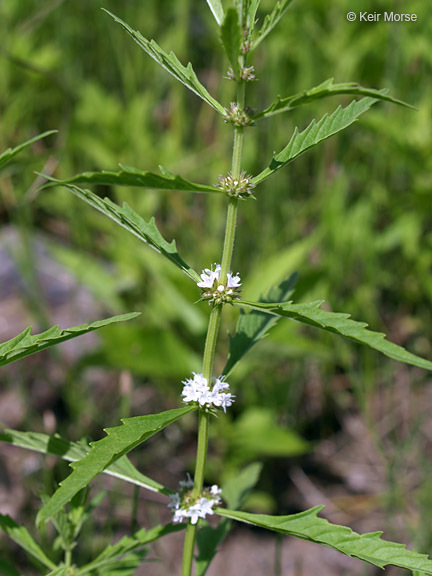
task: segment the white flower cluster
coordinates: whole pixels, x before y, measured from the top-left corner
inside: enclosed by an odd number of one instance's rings
[[[203,289],[201,297],[209,301],[209,305],[212,301],[216,304],[220,304],[226,302],[230,303],[231,302],[239,297],[239,288],[241,285],[241,279],[238,273],[234,275],[231,271],[227,273],[227,278],[226,285],[219,283],[221,268],[221,264],[213,264],[210,269],[204,269],[200,276],[201,276],[202,281],[197,283],[197,286]]]
[[[183,522],[190,518],[191,524],[196,524],[199,518],[204,518],[208,515],[213,515],[213,506],[221,502],[220,496],[221,490],[216,484],[206,489],[196,498],[192,498],[191,493],[193,486],[193,481],[188,474],[188,480],[184,481],[180,481],[180,488],[179,492],[170,495],[171,502],[167,505],[174,511],[173,522]]]
[[[223,381],[223,377],[217,378],[212,378],[213,385],[210,389],[207,379],[200,373],[193,373],[193,378],[183,381],[184,386],[181,394],[185,403],[196,402],[201,406],[222,408],[226,413],[226,408],[233,404],[235,396],[228,392],[229,388],[229,384]]]

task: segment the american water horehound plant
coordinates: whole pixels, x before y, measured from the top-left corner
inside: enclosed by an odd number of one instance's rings
[[[303,154],[351,125],[379,101],[408,106],[382,90],[368,89],[353,83],[336,83],[330,79],[311,89],[286,97],[278,97],[265,109],[257,112],[249,106],[247,90],[250,82],[261,76],[251,63],[253,53],[286,13],[293,0],[279,0],[257,28],[259,0],[236,0],[231,8],[219,0],[207,0],[230,67],[225,75],[235,86],[233,101],[225,106],[213,97],[197,77],[191,64],[184,66],[173,52],[167,54],[154,40],[150,41],[117,16],[106,11],[132,38],[142,50],[180,82],[208,104],[233,133],[232,163],[214,184],[198,184],[162,168],[160,174],[122,165],[117,172],[86,172],[64,180],[49,178],[46,187],[62,186],[151,247],[182,271],[197,286],[197,299],[205,304],[209,315],[201,372],[185,374],[179,398],[183,407],[154,414],[125,418],[120,426],[108,428],[103,439],[88,445],[70,442],[57,436],[6,430],[0,436],[1,441],[60,457],[71,462],[72,471],[50,498],[45,497],[37,519],[38,526],[53,520],[61,538],[65,558],[57,565],[37,544],[26,529],[5,516],[0,516],[0,528],[52,575],[115,574],[132,574],[143,559],[146,544],[174,531],[185,529],[181,575],[191,576],[195,559],[195,575],[204,575],[235,520],[334,548],[342,553],[380,567],[389,564],[432,575],[432,562],[427,556],[408,550],[402,545],[383,540],[379,531],[360,535],[343,526],[331,524],[318,516],[321,506],[288,516],[253,514],[240,510],[245,496],[256,484],[260,467],[252,464],[226,486],[205,486],[210,423],[216,415],[222,420],[239,395],[230,387],[228,379],[245,354],[264,337],[280,319],[287,318],[361,343],[393,359],[428,370],[432,370],[432,362],[421,358],[388,341],[383,334],[370,331],[365,323],[352,320],[348,314],[331,312],[321,308],[322,301],[300,303],[290,299],[297,283],[294,274],[257,301],[242,299],[242,289],[248,280],[231,270],[238,211],[247,200],[261,203],[265,219],[265,198],[260,195],[260,184]],[[147,221],[127,204],[121,206],[80,185],[130,186],[146,189],[183,191],[224,198],[227,205],[225,234],[219,262],[202,263],[198,273],[179,255],[175,241],[167,242],[153,219]],[[77,567],[72,553],[83,522],[96,503],[88,503],[86,490],[91,480],[101,473],[109,474],[167,497],[173,523],[140,531],[107,548],[88,564]],[[194,475],[181,482],[176,492],[141,474],[126,457],[128,453],[165,428],[190,413],[197,413],[197,444]],[[277,114],[284,114],[304,104],[340,94],[362,97],[310,123],[304,130],[295,129],[286,146],[272,157],[268,166],[256,175],[250,174],[242,162],[243,140],[250,137],[251,126]],[[64,330],[55,327],[41,334],[31,335],[30,329],[0,346],[0,365],[14,361],[68,339],[115,322],[132,319],[138,314],[132,313]],[[240,312],[235,332],[230,338],[227,362],[222,374],[215,374],[214,361],[222,315],[227,303]],[[0,168],[8,162],[22,147],[0,156]],[[218,526],[210,527],[206,521],[207,516],[218,517]],[[7,574],[16,574],[9,565]]]

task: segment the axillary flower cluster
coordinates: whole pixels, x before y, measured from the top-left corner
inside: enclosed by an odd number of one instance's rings
[[[202,281],[197,283],[197,286],[203,289],[201,296],[202,299],[208,300],[209,306],[212,302],[217,305],[224,303],[230,303],[234,300],[239,299],[241,280],[239,274],[233,275],[231,271],[227,275],[227,279],[226,284],[219,283],[219,280],[221,268],[220,264],[213,264],[210,269],[204,269],[200,276],[201,276]]]
[[[233,404],[235,396],[229,392],[229,384],[223,381],[223,377],[212,379],[212,386],[210,386],[206,378],[200,373],[193,373],[193,378],[183,381],[184,386],[181,394],[185,403],[194,403],[198,404],[200,408],[204,408],[208,410],[214,407],[221,408],[226,412],[226,408]]]
[[[188,480],[179,482],[180,487],[179,491],[169,496],[171,501],[167,506],[173,510],[173,522],[183,522],[190,519],[191,524],[196,524],[199,518],[204,518],[208,515],[213,515],[213,506],[220,504],[221,500],[220,496],[221,490],[217,485],[213,485],[205,489],[197,496],[192,496],[193,481],[188,474]]]

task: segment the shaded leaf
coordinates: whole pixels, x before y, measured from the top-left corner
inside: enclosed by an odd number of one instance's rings
[[[242,32],[240,28],[238,15],[236,9],[230,8],[227,12],[221,28],[221,40],[236,79],[239,79],[239,59],[242,40]]]
[[[0,366],[2,366],[68,340],[111,324],[136,318],[141,313],[127,313],[129,314],[118,315],[104,320],[100,320],[87,325],[85,324],[75,327],[65,329],[55,326],[42,333],[34,335],[31,334],[32,328],[28,327],[22,333],[8,341],[0,344]]]
[[[100,172],[85,172],[65,180],[56,180],[49,178],[52,181],[44,187],[54,186],[57,184],[84,184],[128,186],[162,190],[171,190],[225,194],[220,188],[194,183],[173,174],[161,167],[162,175],[146,171],[143,171],[136,168],[120,164],[121,171],[115,172],[104,171]]]
[[[98,196],[89,190],[80,188],[74,185],[68,184],[63,185],[79,198],[84,201],[110,218],[161,254],[167,258],[185,273],[189,277],[196,282],[200,282],[200,276],[187,264],[182,260],[177,251],[175,239],[170,244],[163,238],[156,225],[154,216],[147,222],[126,203],[121,207],[116,204],[107,198],[103,199]]]
[[[51,570],[56,568],[56,566],[45,554],[39,546],[34,540],[26,528],[17,524],[10,516],[0,514],[0,529],[10,538],[15,542],[30,556]]]
[[[0,557],[0,573],[4,576],[21,576],[19,572],[15,569],[15,567],[3,558]]]
[[[366,88],[356,83],[351,82],[334,84],[334,79],[330,78],[319,85],[310,89],[285,98],[278,97],[270,106],[261,112],[254,115],[254,120],[273,116],[277,114],[289,111],[300,105],[308,103],[315,100],[325,98],[330,96],[347,94],[367,96],[401,105],[415,110],[416,108],[407,103],[389,96],[386,90],[379,90]]]
[[[207,0],[207,3],[215,19],[219,26],[221,26],[224,20],[224,13],[221,1],[219,0]]]
[[[184,529],[185,524],[169,524],[165,526],[158,526],[148,530],[142,529],[137,532],[131,537],[125,536],[115,544],[108,546],[91,562],[83,566],[76,572],[76,576],[83,576],[86,574],[107,574],[107,570],[119,569],[123,567],[125,563],[125,557],[129,558],[132,552],[140,551],[140,556],[136,557],[139,562],[142,562],[142,557],[146,554],[146,550],[139,551],[144,546],[164,536]],[[137,568],[138,564],[134,564],[135,558],[132,557],[133,568]]]
[[[56,568],[55,569],[47,574],[45,575],[48,576],[67,576],[69,569],[69,568],[65,566],[61,566]]]
[[[0,441],[9,443],[15,446],[46,454],[55,455],[66,461],[74,462],[82,459],[86,457],[90,450],[90,446],[81,443],[71,442],[63,439],[58,435],[50,436],[45,434],[33,432],[23,432],[9,429],[5,429],[0,435]],[[116,477],[152,491],[167,494],[172,493],[167,488],[155,481],[140,473],[125,455],[103,471],[106,474]]]
[[[16,155],[29,146],[35,142],[52,134],[57,133],[57,130],[52,130],[43,133],[32,138],[12,149],[10,148],[0,154],[0,170],[10,162],[13,158]]]
[[[253,178],[253,182],[257,184],[308,150],[346,128],[355,122],[359,116],[368,110],[373,104],[377,102],[376,98],[364,98],[359,101],[352,101],[346,108],[338,107],[332,115],[325,114],[319,121],[313,120],[306,129],[301,132],[296,128],[287,146],[280,152],[274,155],[270,166]]]
[[[37,522],[40,523],[50,518],[76,494],[79,490],[83,488],[96,476],[102,472],[120,458],[164,428],[172,423],[182,416],[196,409],[192,406],[168,411],[162,413],[122,419],[122,426],[106,429],[107,436],[100,440],[91,444],[91,449],[83,459],[71,464],[72,472],[62,483],[50,499],[41,509],[38,514]]]
[[[277,24],[284,15],[288,9],[293,0],[278,0],[275,5],[271,13],[266,16],[262,25],[255,39],[252,43],[251,50],[255,49]]]
[[[253,310],[249,312],[241,311],[234,336],[229,335],[229,354],[227,362],[222,373],[226,376],[230,374],[242,357],[257,343],[268,335],[270,329],[278,323],[278,316],[272,316],[264,312]],[[265,303],[275,303],[283,301],[289,298],[292,293],[298,277],[296,273],[285,280],[278,286],[274,287],[263,297],[259,301]]]
[[[216,513],[222,516],[306,540],[330,547],[348,556],[359,559],[384,569],[385,565],[392,565],[411,570],[420,570],[428,574],[432,574],[432,562],[427,555],[417,553],[406,549],[404,545],[386,541],[381,539],[382,532],[367,533],[360,535],[354,532],[349,527],[331,524],[326,520],[316,515],[324,508],[319,506],[298,514],[283,516],[276,516],[264,515],[220,509],[215,509]]]
[[[168,54],[153,40],[149,40],[142,36],[140,32],[134,30],[122,20],[104,8],[103,10],[125,29],[140,47],[152,58],[178,80],[206,102],[221,114],[225,113],[224,107],[210,95],[206,88],[200,83],[190,63],[185,67],[180,63],[176,56],[172,51]]]
[[[293,304],[289,302],[274,304],[258,303],[238,300],[235,304],[266,311],[270,314],[293,319],[299,322],[329,331],[351,339],[368,346],[395,360],[423,368],[432,371],[432,362],[421,358],[407,351],[403,348],[387,340],[384,334],[371,331],[367,329],[368,324],[352,320],[349,314],[331,312],[321,309],[322,301],[300,304]]]

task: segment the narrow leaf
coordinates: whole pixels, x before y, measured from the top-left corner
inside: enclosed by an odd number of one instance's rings
[[[230,374],[242,357],[257,343],[268,335],[270,329],[278,323],[278,316],[273,316],[261,311],[255,310],[248,312],[241,311],[234,336],[229,335],[229,354],[227,362],[222,373],[226,376]],[[294,287],[297,281],[297,274],[293,274],[288,279],[283,281],[280,285],[272,288],[264,297],[260,298],[259,302],[266,303],[276,303],[287,300],[293,292]]]
[[[10,162],[13,158],[16,155],[29,146],[35,142],[52,134],[57,133],[57,130],[51,130],[43,133],[32,138],[12,149],[10,148],[3,152],[0,156],[0,170]]]
[[[319,506],[301,513],[285,516],[276,516],[264,515],[220,509],[214,511],[222,516],[278,532],[287,535],[293,536],[332,548],[348,556],[359,559],[384,569],[385,565],[392,565],[410,570],[420,570],[427,574],[432,574],[432,562],[427,555],[417,553],[406,549],[404,545],[386,541],[381,539],[382,532],[367,533],[360,535],[354,532],[349,527],[331,524],[326,520],[316,515],[324,508]]]
[[[360,115],[367,111],[373,104],[377,102],[377,98],[364,98],[359,101],[352,101],[346,108],[338,107],[332,115],[325,114],[319,121],[313,120],[306,129],[301,132],[296,128],[287,146],[280,152],[274,156],[271,165],[253,179],[253,183],[257,184],[308,150],[354,123]]]
[[[370,331],[365,323],[352,320],[349,314],[331,312],[321,309],[322,301],[300,304],[293,304],[289,302],[277,304],[270,304],[240,301],[235,303],[258,310],[263,310],[270,314],[293,319],[299,322],[329,331],[351,339],[368,346],[395,360],[432,371],[432,362],[421,358],[407,351],[401,347],[387,340],[384,334]]]
[[[263,23],[257,35],[256,39],[252,42],[251,50],[255,49],[277,24],[284,15],[288,9],[293,0],[279,0],[276,4],[271,13],[266,16]]]
[[[61,438],[59,435],[51,436],[45,434],[33,432],[23,432],[15,430],[7,429],[0,433],[0,441],[9,443],[15,446],[46,454],[55,455],[66,461],[74,462],[85,458],[90,450],[89,446],[82,443],[70,442]],[[166,488],[161,484],[142,474],[138,471],[125,455],[118,460],[103,471],[106,474],[116,477],[152,491],[162,493],[167,495],[172,492]]]
[[[39,546],[34,540],[26,528],[17,524],[10,516],[0,514],[0,529],[10,538],[15,542],[30,556],[51,570],[56,568],[56,566],[45,554]]]
[[[88,325],[84,324],[79,326],[62,329],[58,326],[55,326],[42,333],[35,335],[31,334],[32,328],[28,327],[22,333],[10,340],[0,344],[0,366],[2,366],[68,340],[114,323],[120,322],[136,318],[141,313],[129,313],[94,322]]]
[[[240,28],[238,15],[236,9],[230,8],[227,12],[222,26],[221,27],[221,40],[236,79],[239,79],[239,60],[242,38],[242,32]]]
[[[61,566],[57,568],[56,568],[45,575],[48,576],[67,576],[67,575],[69,572],[69,568],[65,566]]]
[[[65,187],[78,197],[86,202],[110,218],[161,254],[173,263],[195,282],[200,281],[200,276],[187,264],[182,260],[177,251],[175,239],[170,244],[163,238],[156,225],[154,217],[147,222],[139,215],[126,203],[121,207],[116,204],[107,198],[103,199],[98,196],[89,190],[80,188],[74,185],[66,184]]]
[[[387,90],[379,90],[367,88],[355,83],[350,82],[346,83],[334,83],[334,79],[330,78],[319,85],[310,89],[285,98],[278,97],[269,107],[254,116],[255,120],[269,117],[292,110],[296,107],[313,101],[331,96],[348,94],[355,95],[359,95],[371,97],[407,107],[415,110],[416,108],[407,103],[389,96]]]
[[[146,171],[143,171],[136,168],[120,164],[121,170],[117,172],[101,171],[103,172],[85,172],[65,180],[56,180],[52,178],[48,178],[51,182],[44,187],[49,187],[57,185],[77,184],[112,185],[138,187],[162,190],[171,190],[225,194],[220,188],[191,182],[179,176],[173,174],[164,168],[162,175]]]
[[[103,10],[108,14],[127,31],[137,44],[152,58],[172,75],[212,107],[221,114],[225,113],[224,107],[210,95],[206,88],[200,83],[190,63],[185,67],[181,64],[174,53],[167,54],[154,40],[149,40],[142,36],[140,32],[134,30],[122,20],[104,8]]]
[[[208,5],[215,19],[219,26],[221,26],[223,21],[224,21],[224,13],[221,1],[219,0],[207,0]]]
[[[194,410],[193,406],[172,410],[153,415],[148,415],[123,419],[121,426],[106,429],[107,436],[98,442],[91,443],[91,450],[84,459],[71,464],[73,471],[63,482],[47,503],[42,507],[38,514],[37,522],[40,523],[50,518],[76,494],[79,490],[83,488],[95,477],[123,456],[158,432],[184,415]]]

